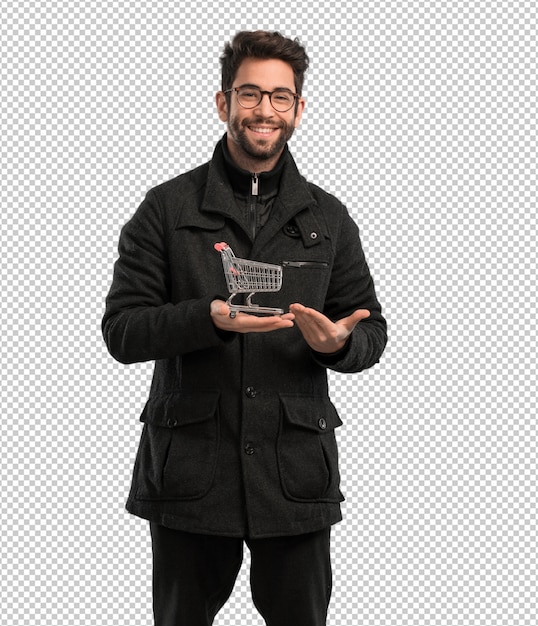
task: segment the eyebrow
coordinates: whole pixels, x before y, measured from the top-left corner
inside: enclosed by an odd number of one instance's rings
[[[264,91],[261,87],[255,84],[252,84],[248,83],[246,84],[242,84],[237,87],[238,88],[255,88],[261,90],[259,91]],[[294,92],[290,89],[287,87],[277,87],[271,91],[287,91],[293,94]]]

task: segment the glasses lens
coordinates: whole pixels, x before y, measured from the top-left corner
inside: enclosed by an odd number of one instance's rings
[[[259,89],[250,87],[242,87],[237,90],[237,97],[240,105],[246,108],[254,108],[262,101],[262,93]],[[280,112],[284,112],[288,110],[293,106],[295,99],[294,95],[289,90],[278,90],[273,92],[270,96],[271,103],[275,110]]]
[[[271,102],[273,107],[278,111],[283,112],[289,110],[293,105],[295,99],[292,93],[283,89],[282,91],[274,91],[271,95]]]
[[[248,108],[253,108],[257,106],[261,100],[262,95],[259,89],[247,87],[237,89],[237,97],[239,102],[243,107]]]

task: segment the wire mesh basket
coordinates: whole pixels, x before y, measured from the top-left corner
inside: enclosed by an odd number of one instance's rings
[[[214,244],[214,249],[221,253],[224,272],[230,296],[226,302],[230,310],[230,317],[234,318],[238,311],[261,314],[274,315],[279,315],[283,313],[283,309],[274,307],[264,307],[252,302],[252,297],[259,292],[275,292],[280,290],[282,285],[282,266],[271,264],[236,257],[228,244],[224,242]],[[232,303],[233,298],[240,293],[248,294],[243,305]]]

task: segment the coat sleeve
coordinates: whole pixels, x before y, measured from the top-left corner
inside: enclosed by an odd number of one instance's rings
[[[324,313],[334,321],[344,318],[358,309],[369,309],[370,317],[362,321],[356,326],[344,348],[336,354],[330,355],[315,354],[315,359],[322,365],[336,371],[349,373],[361,371],[370,367],[378,362],[385,348],[387,341],[387,325],[382,313],[382,308],[377,298],[372,277],[364,255],[358,227],[349,215],[346,208],[342,206],[343,214],[335,245],[335,258],[325,304]]]
[[[216,329],[210,318],[210,303],[218,295],[209,295],[199,300],[186,300],[175,304],[170,301],[170,273],[166,245],[166,225],[156,194],[151,190],[132,218],[122,229],[118,246],[119,256],[115,264],[112,283],[106,299],[106,307],[102,322],[103,337],[109,351],[114,358],[123,363],[130,363],[169,358],[185,353],[214,346],[224,341],[223,334]]]

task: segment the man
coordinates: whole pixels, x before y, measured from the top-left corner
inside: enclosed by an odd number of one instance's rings
[[[343,372],[360,371],[377,363],[386,343],[386,327],[362,250],[357,228],[340,202],[300,176],[286,144],[300,123],[305,105],[301,92],[308,58],[302,45],[273,32],[239,32],[222,54],[222,89],[216,96],[217,112],[228,128],[209,162],[151,190],[120,235],[119,254],[103,320],[103,334],[111,355],[123,363],[156,360],[150,395],[141,417],[144,424],[127,509],[150,522],[154,558],[153,579],[155,625],[160,626],[209,626],[231,593],[242,559],[244,542],[251,552],[251,586],[254,603],[269,626],[320,626],[325,624],[331,589],[329,542],[331,525],[341,520],[339,478],[335,430],[342,423],[328,396],[327,368]],[[213,245],[225,240],[237,256],[282,266],[282,290],[257,296],[264,304],[283,308],[283,315],[230,314],[222,262]]]

